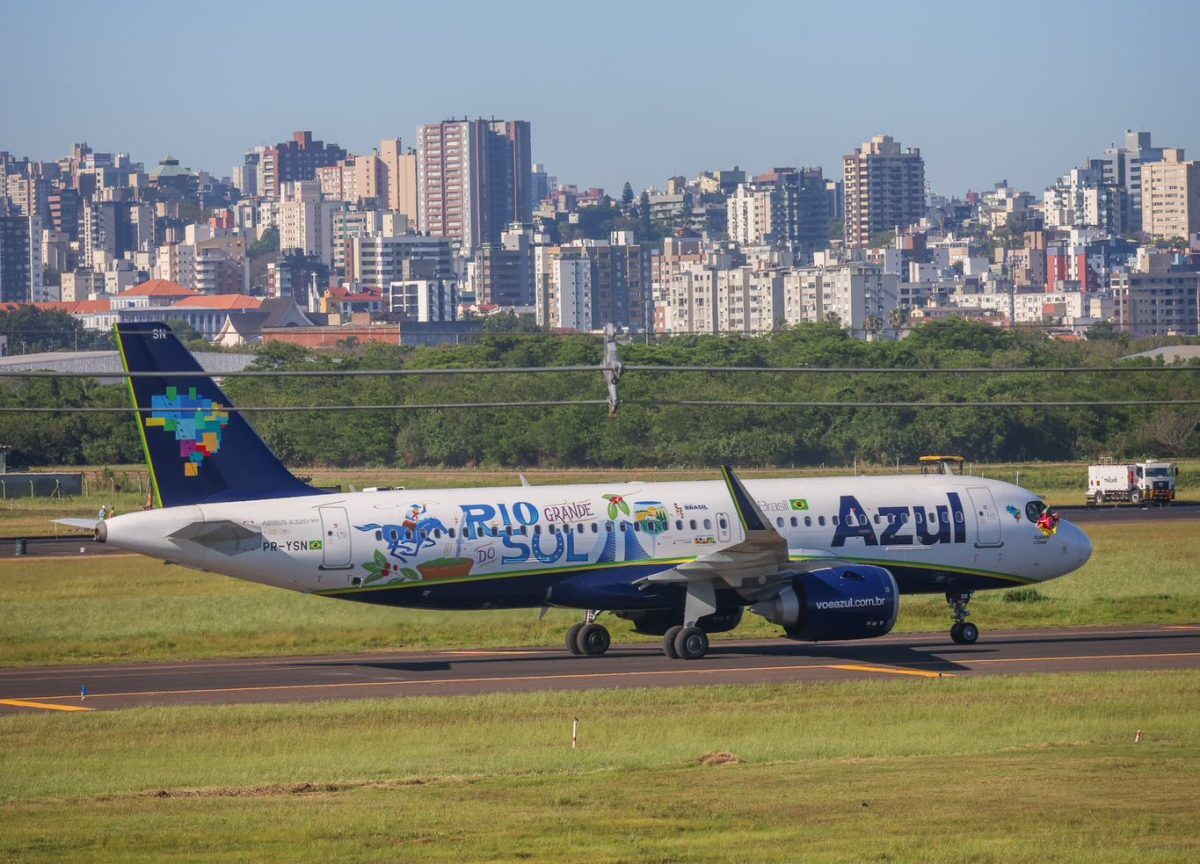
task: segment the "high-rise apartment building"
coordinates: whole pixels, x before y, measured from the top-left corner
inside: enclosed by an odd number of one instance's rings
[[[417,195],[417,154],[411,149],[404,151],[399,138],[381,140],[378,156],[381,166],[383,192],[380,204],[388,209],[405,215],[414,228],[418,220]]]
[[[900,143],[885,135],[878,135],[844,158],[844,179],[845,211],[844,236],[847,247],[867,247],[873,234],[909,226],[924,217],[926,211],[924,162],[918,148],[901,149]]]
[[[542,246],[535,249],[536,273],[536,321],[543,327],[584,332],[590,331],[594,325],[591,316],[592,266],[585,249],[577,246],[556,247]]]
[[[534,296],[534,242],[532,232],[527,226],[513,225],[501,233],[500,243],[485,243],[476,252],[474,258],[474,285],[477,304],[493,304],[504,307],[530,307],[535,305]]]
[[[352,268],[357,280],[362,286],[382,290],[393,282],[421,279],[453,280],[456,276],[450,241],[444,238],[415,235],[383,236],[377,235],[351,237],[351,259],[347,264],[348,269]]]
[[[531,217],[530,190],[531,186],[530,127],[528,121],[470,120],[446,120],[419,127],[417,157],[418,228],[431,235],[456,239],[468,250],[499,241],[501,232],[512,222],[528,223]]]
[[[1141,174],[1142,166],[1163,159],[1164,148],[1152,147],[1150,132],[1126,130],[1123,146],[1107,148],[1103,157],[1089,161],[1088,167],[1099,168],[1105,183],[1120,188],[1124,194],[1121,204],[1121,220],[1130,232],[1141,230],[1142,224]]]
[[[262,151],[259,158],[258,189],[259,194],[278,198],[285,183],[299,181],[314,180],[317,168],[333,165],[346,158],[346,150],[336,145],[314,140],[310,131],[295,131],[291,141],[281,142]]]
[[[46,299],[41,296],[42,276],[40,241],[41,227],[39,218],[25,215],[0,215],[0,303],[24,303]]]
[[[1185,161],[1183,149],[1170,148],[1162,151],[1163,157],[1161,161],[1142,164],[1140,174],[1141,188],[1140,192],[1142,229],[1154,239],[1182,239],[1189,242],[1200,233],[1200,160]]]
[[[768,242],[788,242],[803,255],[810,255],[828,244],[831,215],[829,196],[820,168],[777,168],[756,178],[752,184],[741,184],[727,202],[727,229],[731,239],[746,246]]]

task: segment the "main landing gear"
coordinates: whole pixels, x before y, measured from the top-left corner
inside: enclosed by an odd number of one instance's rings
[[[973,592],[949,592],[945,595],[948,603],[951,607],[955,623],[951,627],[950,634],[952,641],[957,644],[972,644],[976,642],[979,636],[979,628],[974,624],[966,620],[969,614],[968,606],[972,596]]]
[[[714,583],[710,580],[688,582],[684,614],[684,624],[669,628],[664,634],[662,644],[663,653],[672,659],[695,660],[703,658],[708,651],[709,641],[706,632],[697,625],[700,619],[717,611]]]
[[[595,618],[600,614],[599,610],[587,610],[584,622],[577,623],[569,628],[566,635],[566,646],[570,653],[577,656],[600,656],[607,652],[611,644],[611,638],[607,628],[595,622]]]

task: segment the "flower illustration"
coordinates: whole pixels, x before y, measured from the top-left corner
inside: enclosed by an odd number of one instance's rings
[[[379,581],[396,582],[420,581],[421,575],[409,567],[401,567],[387,559],[380,551],[376,550],[371,561],[364,563],[363,568],[370,574],[364,581],[364,585]]]

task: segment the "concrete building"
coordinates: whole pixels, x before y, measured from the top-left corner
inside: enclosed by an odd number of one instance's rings
[[[415,227],[418,221],[417,156],[413,149],[403,150],[400,138],[382,140],[377,154],[381,164],[383,192],[380,204],[388,210],[402,214],[407,217],[409,224]]]
[[[1089,161],[1089,166],[1100,169],[1104,183],[1120,188],[1124,194],[1120,201],[1123,223],[1128,231],[1142,230],[1142,191],[1141,172],[1144,165],[1163,159],[1164,149],[1151,146],[1151,132],[1125,130],[1123,146],[1107,148],[1103,157]]]
[[[784,318],[788,324],[824,322],[834,323],[859,337],[876,334],[888,328],[892,311],[899,306],[899,278],[897,274],[885,272],[881,265],[854,262],[825,267],[800,268],[783,274],[783,302]]]
[[[1142,254],[1134,268],[1114,275],[1111,288],[1114,305],[1113,315],[1115,328],[1136,338],[1166,335],[1197,336],[1200,312],[1200,272],[1181,269],[1173,260],[1173,256],[1162,254]]]
[[[472,120],[446,120],[419,127],[417,158],[418,228],[427,234],[459,240],[465,250],[474,250],[486,242],[497,243],[504,228],[513,222],[528,223],[531,219],[530,189],[531,185],[530,126],[527,121]]]
[[[1043,198],[1043,214],[1045,227],[1051,229],[1096,228],[1110,234],[1120,234],[1126,231],[1125,215],[1128,211],[1127,194],[1123,187],[1106,182],[1101,167],[1094,166],[1087,168],[1075,168],[1059,179],[1055,186],[1045,191]]]
[[[291,141],[281,142],[271,147],[264,148],[259,159],[259,194],[270,197],[279,197],[285,183],[314,180],[317,168],[336,164],[345,159],[347,154],[343,148],[313,139],[311,131],[295,131]]]
[[[328,267],[333,265],[333,215],[341,208],[338,202],[324,200],[319,184],[314,180],[285,183],[280,193],[279,218],[280,251],[299,250],[306,254],[318,256]]]
[[[1200,161],[1185,161],[1183,149],[1162,149],[1162,160],[1141,165],[1140,173],[1141,187],[1140,195],[1142,230],[1156,240],[1182,239],[1192,244],[1195,249],[1200,247]]]
[[[383,290],[383,312],[388,315],[424,323],[433,322],[447,322],[456,320],[459,300],[458,282],[451,279],[417,279],[391,282]]]
[[[535,269],[534,258],[534,239],[531,229],[518,225],[513,225],[501,233],[500,243],[485,243],[475,253],[473,286],[476,304],[489,304],[510,308],[527,308],[535,305],[534,292]]]
[[[351,258],[356,280],[360,285],[382,291],[390,283],[421,279],[455,280],[457,276],[450,241],[445,238],[411,235],[388,236],[372,235],[351,238]]]
[[[651,272],[649,247],[635,243],[631,232],[613,232],[608,241],[583,240],[569,245],[583,248],[591,266],[590,289],[591,302],[590,319],[594,328],[599,329],[609,322],[620,328],[641,332],[649,328],[652,316],[651,305]]]
[[[42,270],[40,244],[41,224],[39,217],[24,215],[0,216],[0,303],[25,303],[44,300],[42,289]]]
[[[536,278],[536,320],[541,326],[553,329],[586,332],[593,328],[591,290],[591,263],[584,248],[576,246],[550,247],[542,246],[535,249]]]
[[[887,135],[878,135],[843,158],[845,207],[844,238],[848,247],[867,247],[873,234],[907,227],[923,218],[926,210],[924,161],[918,148],[901,149],[900,144]]]

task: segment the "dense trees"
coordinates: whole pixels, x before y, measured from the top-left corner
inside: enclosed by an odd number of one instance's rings
[[[611,419],[603,405],[518,409],[429,409],[252,414],[249,419],[286,462],[296,465],[707,466],[727,461],[748,466],[847,464],[852,460],[909,462],[922,452],[958,452],[974,460],[1081,459],[1110,454],[1200,454],[1199,411],[1189,407],[1032,408],[697,408],[668,403],[689,400],[927,402],[1200,398],[1200,374],[1022,373],[967,374],[753,373],[629,372],[621,379],[622,409]],[[1010,333],[985,325],[951,321],[922,327],[900,342],[854,340],[832,325],[808,325],[761,338],[683,337],[621,347],[622,360],[629,365],[797,366],[928,368],[1090,367],[1114,364],[1132,349],[1124,337],[1079,344],[1052,341],[1036,332]],[[433,404],[606,398],[600,375],[588,374],[228,379],[225,389],[237,405]],[[556,338],[520,332],[489,332],[479,344],[422,349],[367,345],[336,355],[314,355],[288,345],[261,350],[256,366],[278,369],[460,368],[593,364],[601,359],[602,345],[595,337]],[[57,416],[0,414],[0,441],[17,447],[22,461],[33,463],[133,460],[137,451],[136,431],[127,417],[64,414]],[[4,386],[0,404],[122,404],[124,388],[37,381]]]

